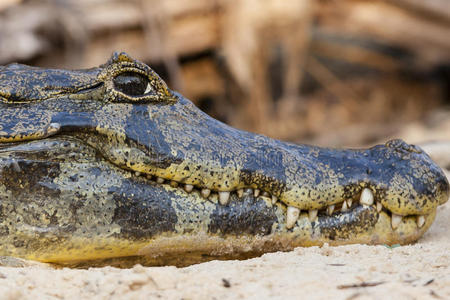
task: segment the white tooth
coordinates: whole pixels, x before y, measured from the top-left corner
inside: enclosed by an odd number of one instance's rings
[[[244,190],[242,189],[238,189],[237,192],[238,197],[241,198],[243,197]]]
[[[150,84],[148,84],[144,93],[145,94],[146,94],[152,91],[152,88]]]
[[[170,184],[170,186],[175,188],[178,187],[178,182],[174,181],[171,181]]]
[[[162,184],[164,183],[164,179],[160,177],[159,176],[156,180],[157,183]]]
[[[193,185],[187,184],[184,186],[184,190],[189,193],[193,190]]]
[[[333,205],[329,205],[327,208],[327,214],[331,216],[334,210],[335,206],[334,203]]]
[[[373,204],[374,199],[373,194],[371,190],[367,188],[364,188],[361,194],[360,198],[360,202],[361,204],[369,206]]]
[[[141,174],[141,172],[137,171],[135,173],[136,176],[140,176]]]
[[[425,221],[426,221],[425,216],[421,215],[419,217],[418,215],[416,222],[418,227],[420,228],[424,225]]]
[[[255,189],[254,192],[254,197],[258,197],[260,193],[260,190],[259,189]]]
[[[209,194],[210,196],[211,191],[212,190],[208,189],[205,188],[201,190],[201,194],[203,198],[208,198]]]
[[[226,191],[224,192],[219,192],[219,200],[220,204],[225,205],[227,205],[229,202],[230,196],[230,192]]]
[[[272,198],[272,204],[275,204],[278,200],[279,199],[275,196],[273,194],[271,200]]]
[[[152,179],[152,175],[148,174],[146,174],[146,178],[150,180]]]
[[[300,214],[300,210],[298,208],[290,206],[288,206],[287,211],[286,224],[286,228],[290,229],[293,228],[298,219]]]
[[[352,199],[347,199],[346,203],[347,201],[347,207],[350,208],[351,208],[352,204]]]
[[[262,196],[269,197],[270,197],[270,194],[264,191],[262,194]]]
[[[402,216],[394,214],[392,214],[391,219],[391,225],[394,230],[397,228],[402,221]]]
[[[348,210],[347,203],[346,201],[343,201],[341,209],[342,212],[346,212]]]
[[[348,209],[349,208],[351,208],[352,204],[352,199],[347,199],[346,201]]]
[[[308,211],[308,217],[310,222],[314,222],[315,221],[317,217],[318,211],[317,209],[312,209]]]
[[[382,205],[381,202],[377,202],[376,204],[376,208],[379,213],[382,209]]]
[[[47,127],[47,132],[48,134],[52,134],[58,132],[60,130],[61,126],[61,124],[59,123],[50,123],[48,129]]]

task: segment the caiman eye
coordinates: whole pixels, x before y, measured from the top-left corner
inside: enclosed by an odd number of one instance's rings
[[[151,91],[150,83],[148,77],[138,73],[130,72],[125,72],[120,74],[113,79],[114,87],[116,90],[121,92],[129,96],[141,96]]]

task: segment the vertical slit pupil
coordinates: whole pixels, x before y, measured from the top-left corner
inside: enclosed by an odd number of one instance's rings
[[[142,96],[145,92],[149,81],[147,77],[141,74],[132,72],[124,72],[115,77],[113,81],[115,89],[127,95],[132,96]]]

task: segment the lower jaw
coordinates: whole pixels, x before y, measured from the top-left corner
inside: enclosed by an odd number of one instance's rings
[[[56,252],[41,254],[37,253],[23,258],[53,263],[57,265],[86,268],[87,267],[112,265],[118,267],[130,267],[137,263],[148,266],[173,265],[181,267],[216,259],[245,259],[258,256],[264,253],[280,251],[288,251],[297,247],[320,246],[326,243],[333,246],[351,244],[383,244],[387,245],[402,244],[407,244],[417,241],[431,225],[435,217],[436,210],[429,214],[426,222],[421,228],[417,228],[415,217],[405,217],[395,230],[390,226],[391,222],[389,214],[383,211],[379,213],[370,208],[362,207],[355,211],[353,218],[347,219],[347,223],[342,222],[339,226],[337,217],[321,216],[311,224],[306,213],[301,214],[294,228],[286,231],[283,225],[277,227],[275,223],[273,232],[269,235],[231,234],[214,234],[203,232],[195,232],[181,235],[174,233],[162,234],[146,240],[132,241],[119,238],[104,238],[87,241],[80,238],[67,241],[68,245],[64,245],[59,249],[52,249]],[[92,246],[91,250],[86,249],[87,242]],[[368,218],[377,216],[375,223]],[[71,249],[70,253],[65,250]]]
[[[299,218],[295,227],[287,232],[284,228],[284,224],[267,236],[233,235],[214,235],[201,233],[194,235],[161,237],[156,241],[140,249],[139,254],[144,264],[158,265],[169,264],[184,266],[215,259],[245,259],[258,256],[265,253],[281,251],[290,251],[297,247],[321,246],[326,243],[335,246],[351,244],[390,245],[399,244],[403,245],[415,242],[426,232],[433,222],[436,214],[436,209],[428,215],[426,223],[420,228],[417,227],[415,216],[405,217],[396,229],[392,229],[390,216],[384,211],[379,213],[367,207],[362,207],[358,212],[361,221],[368,217],[378,216],[373,225],[359,226],[358,222],[350,222],[339,227],[333,227],[328,216],[319,217],[315,223],[310,222],[307,213],[302,213]]]
[[[339,245],[360,243],[365,244],[407,244],[416,241],[432,224],[436,211],[430,213],[422,227],[418,228],[415,216],[404,217],[396,229],[392,229],[390,214],[385,211],[377,212],[376,207],[359,205],[346,212],[336,213],[330,216],[320,213],[315,221],[310,222],[307,212],[302,211],[293,229],[286,229],[286,205],[279,202],[273,204],[268,200],[261,201],[251,195],[244,195],[242,199],[233,194],[229,204],[225,206],[217,202],[209,201],[199,197],[198,193],[186,194],[177,188],[163,187],[156,185],[152,186],[159,191],[161,197],[169,199],[172,206],[177,208],[178,214],[174,231],[166,232],[143,238],[137,236],[127,237],[121,234],[107,236],[100,234],[76,235],[72,234],[64,236],[57,243],[40,239],[33,231],[27,239],[35,239],[35,249],[23,248],[15,252],[1,253],[8,255],[66,266],[81,267],[112,265],[120,267],[130,267],[137,263],[145,265],[171,265],[184,266],[214,259],[244,259],[271,252],[292,250],[296,247],[319,246],[324,244]],[[212,231],[211,223],[213,214],[219,230]],[[255,226],[253,232],[244,230],[246,225]],[[236,226],[233,230],[226,232],[233,220]],[[267,219],[257,220],[263,215],[268,215]]]

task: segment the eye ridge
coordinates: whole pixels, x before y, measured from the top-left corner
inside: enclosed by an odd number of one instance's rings
[[[113,80],[114,88],[118,91],[123,93],[129,96],[135,97],[136,96],[142,96],[152,91],[149,78],[142,74],[136,72],[132,72],[128,71],[129,72],[123,72],[114,77]]]

